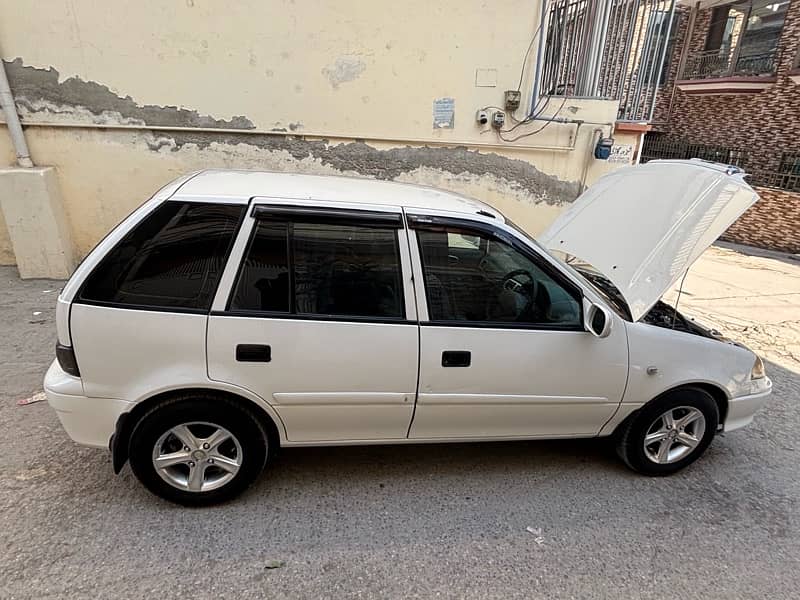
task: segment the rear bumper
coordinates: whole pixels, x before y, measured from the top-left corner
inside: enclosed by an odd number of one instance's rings
[[[725,431],[732,431],[745,426],[751,423],[755,414],[764,404],[772,391],[772,382],[767,377],[764,383],[765,389],[755,393],[730,399],[728,403],[728,410],[723,429]]]
[[[118,417],[132,408],[133,403],[119,399],[93,398],[84,396],[81,380],[64,372],[55,360],[45,376],[44,387],[49,405],[55,410],[63,427],[69,436],[76,442],[83,445],[95,447],[108,448],[109,440],[114,433]]]

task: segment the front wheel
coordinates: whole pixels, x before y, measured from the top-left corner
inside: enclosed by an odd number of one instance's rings
[[[618,437],[617,453],[630,468],[647,475],[667,475],[679,471],[693,462],[703,453],[713,440],[719,421],[719,411],[715,401],[708,392],[699,388],[687,387],[667,393],[647,404],[624,425]]]
[[[167,500],[186,505],[209,505],[232,499],[253,482],[264,467],[268,454],[268,437],[254,415],[235,402],[209,394],[191,394],[162,401],[145,414],[135,427],[131,435],[129,451],[132,470],[137,477],[150,491]]]

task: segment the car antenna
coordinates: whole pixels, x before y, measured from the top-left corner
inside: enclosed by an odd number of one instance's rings
[[[688,273],[689,269],[687,268],[681,280],[679,288],[678,294],[674,308],[674,311],[672,323],[672,329],[674,330],[676,322],[678,311],[678,307],[682,292],[684,282]]]

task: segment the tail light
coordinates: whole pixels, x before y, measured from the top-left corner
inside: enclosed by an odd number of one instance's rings
[[[56,346],[56,357],[61,368],[65,372],[76,377],[80,377],[80,374],[73,347],[57,343]]]

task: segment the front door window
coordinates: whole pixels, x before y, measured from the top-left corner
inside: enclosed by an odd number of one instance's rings
[[[434,322],[450,322],[454,321],[550,328],[581,329],[580,295],[575,291],[566,287],[528,256],[507,243],[486,233],[453,227],[417,230],[420,248],[430,320]]]

